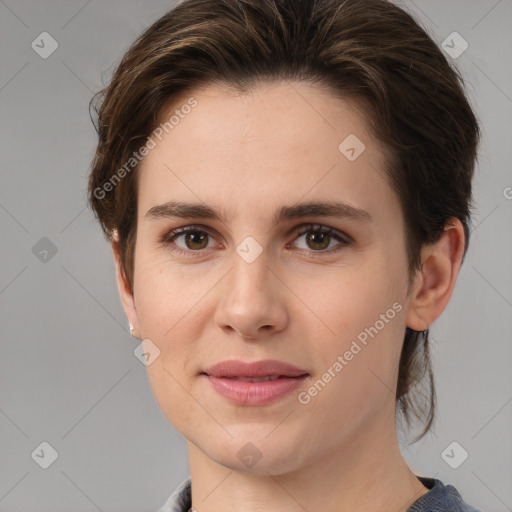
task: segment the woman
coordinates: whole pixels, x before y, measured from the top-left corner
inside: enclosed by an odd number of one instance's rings
[[[432,40],[405,11],[383,0],[185,0],[153,24],[127,51],[97,106],[99,142],[89,181],[89,201],[113,249],[121,298],[133,336],[140,339],[154,396],[169,421],[187,440],[190,476],[165,503],[161,511],[355,510],[360,511],[475,511],[450,484],[413,474],[400,453],[395,418],[423,421],[422,437],[433,422],[435,397],[429,354],[428,330],[448,304],[468,245],[472,178],[480,130],[457,75]],[[429,399],[424,403],[414,391],[426,379]]]

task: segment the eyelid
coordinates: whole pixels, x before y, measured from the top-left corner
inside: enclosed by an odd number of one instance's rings
[[[217,236],[211,231],[213,231],[210,227],[198,224],[194,224],[181,227],[175,228],[171,230],[167,231],[161,236],[157,240],[158,245],[166,247],[173,242],[175,238],[188,232],[203,232],[207,233],[210,237],[214,238]],[[197,253],[205,252],[204,250],[198,251],[194,251],[190,250],[186,251],[178,247],[178,248],[173,250],[178,250],[178,252]]]
[[[353,244],[354,240],[347,234],[329,226],[318,223],[305,223],[293,228],[292,233],[295,233],[296,237],[293,242],[299,237],[311,231],[328,234],[338,240],[339,244],[328,250],[316,251],[312,250],[298,249],[301,253],[305,252],[314,256],[319,256],[331,254],[339,252],[342,248]],[[188,232],[204,232],[215,239],[216,235],[212,233],[212,228],[199,224],[193,224],[173,229],[164,233],[158,240],[158,244],[165,247],[173,243],[176,238]],[[186,250],[179,247],[174,247],[173,250],[191,257],[204,255],[205,249],[195,251],[191,250]]]
[[[347,244],[351,244],[355,241],[346,233],[326,225],[318,223],[307,223],[298,226],[293,230],[296,235],[300,236],[310,231],[325,233],[336,237],[340,239]]]

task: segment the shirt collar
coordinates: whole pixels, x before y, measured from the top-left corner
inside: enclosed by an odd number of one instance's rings
[[[165,503],[157,512],[188,512],[191,507],[191,480],[189,476],[187,479],[180,483],[173,493],[168,499]]]
[[[447,503],[447,501],[453,499],[462,501],[458,492],[450,485],[446,486],[439,480],[434,478],[422,477],[416,477],[430,490],[422,496],[409,508],[407,512],[422,512],[430,509],[428,505],[437,505],[443,503]],[[189,476],[188,478],[181,482],[172,494],[158,512],[188,512],[191,507],[191,480]],[[477,510],[469,508],[468,510]]]

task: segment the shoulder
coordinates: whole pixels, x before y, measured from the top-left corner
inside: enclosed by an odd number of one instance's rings
[[[441,481],[434,478],[416,477],[430,490],[422,496],[409,508],[407,512],[484,512],[465,502],[460,494],[454,486],[448,484],[446,485]]]

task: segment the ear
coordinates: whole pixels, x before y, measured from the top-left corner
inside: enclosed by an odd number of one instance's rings
[[[112,242],[112,248],[116,270],[116,278],[119,292],[124,311],[130,323],[134,328],[132,333],[134,337],[141,338],[134,297],[122,268],[120,250],[116,234]]]
[[[437,242],[423,247],[421,257],[422,265],[415,278],[406,316],[406,324],[409,328],[419,331],[427,330],[431,325],[442,313],[449,301],[453,291],[464,254],[465,235],[463,226],[458,218],[450,218],[446,224],[443,232]]]

